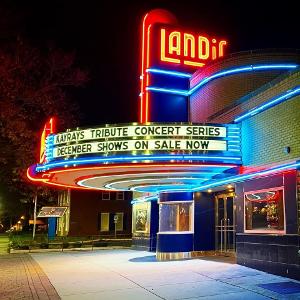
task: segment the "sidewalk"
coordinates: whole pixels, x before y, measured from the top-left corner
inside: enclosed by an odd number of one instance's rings
[[[56,291],[41,268],[29,254],[8,254],[6,255],[0,255],[0,299],[7,300],[26,299],[49,299],[53,300],[60,299]]]
[[[189,260],[160,262],[156,261],[154,253],[130,250],[102,250],[90,252],[40,253],[34,253],[30,254],[39,264],[43,269],[51,282],[62,299],[85,300],[97,299],[104,300],[157,300],[161,299],[170,300],[180,299],[219,300],[241,300],[286,299],[300,299],[300,282],[291,279],[273,275],[235,264],[233,260],[228,258],[224,260],[214,257],[208,257]]]

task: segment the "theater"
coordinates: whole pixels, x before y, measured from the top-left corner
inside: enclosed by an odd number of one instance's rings
[[[120,191],[133,192],[132,211],[132,236],[134,248],[155,251],[158,260],[190,258],[213,253],[235,255],[239,264],[300,280],[300,83],[299,52],[295,50],[253,50],[237,53],[229,53],[230,42],[209,34],[212,47],[206,52],[202,49],[199,56],[199,43],[194,42],[201,36],[179,25],[174,15],[167,11],[158,9],[147,13],[142,22],[140,96],[137,102],[138,123],[110,125],[100,125],[96,128],[79,128],[61,133],[54,132],[53,120],[46,123],[42,137],[40,162],[28,168],[28,176],[32,181],[58,188],[88,190]],[[106,143],[123,146],[110,148],[98,147]],[[85,150],[80,153],[76,150],[79,146]]]

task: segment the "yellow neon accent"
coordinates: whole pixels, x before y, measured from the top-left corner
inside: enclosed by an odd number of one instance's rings
[[[219,42],[219,57],[222,57],[224,54],[224,46],[228,45],[227,44],[227,41],[223,40]]]
[[[215,45],[212,45],[212,60],[215,60],[217,57],[217,49]],[[216,43],[216,39],[212,39],[212,43]]]
[[[181,37],[181,33],[177,31],[173,31],[169,36],[169,54],[173,54],[173,52],[176,52],[177,55],[180,55],[181,53],[181,47],[180,43]]]
[[[189,56],[189,40],[190,42],[190,57],[194,58],[195,56],[195,39],[193,35],[186,33],[184,33],[184,56]]]
[[[40,163],[43,162],[45,155],[45,134],[46,136],[45,128],[42,133],[41,139],[40,152],[40,161],[39,161]]]
[[[199,63],[185,60],[184,63],[185,65],[189,65],[194,66],[202,67],[206,64],[202,63]]]
[[[201,59],[208,59],[209,57],[209,41],[206,37],[200,36],[199,35],[198,42],[199,45],[198,50],[198,58]],[[203,54],[203,48],[202,46],[204,42],[205,48],[205,54]]]
[[[215,60],[217,57],[217,52],[216,54],[217,50],[216,52],[216,46],[212,46],[212,60]]]
[[[180,60],[179,59],[169,58],[165,56],[165,29],[161,29],[161,61],[163,61],[175,63],[180,63]]]

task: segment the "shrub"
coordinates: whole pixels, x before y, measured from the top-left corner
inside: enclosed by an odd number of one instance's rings
[[[63,242],[62,246],[63,248],[64,249],[69,247],[69,243],[67,242]]]
[[[40,246],[41,249],[48,249],[49,248],[49,244],[47,243],[41,243]]]

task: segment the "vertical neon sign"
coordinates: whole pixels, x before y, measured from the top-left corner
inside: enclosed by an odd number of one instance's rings
[[[40,158],[39,162],[42,163],[46,162],[46,158],[45,154],[46,150],[46,140],[49,135],[55,133],[55,119],[52,117],[45,123],[44,128],[41,135],[40,150]]]
[[[175,17],[169,12],[164,10],[159,9],[155,9],[145,15],[143,19],[142,32],[141,70],[141,82],[140,105],[140,122],[143,123],[149,122],[150,118],[149,113],[149,92],[145,90],[149,83],[149,75],[146,71],[150,65],[150,53],[151,31],[151,26],[157,23],[169,24],[173,24],[177,22]]]
[[[141,65],[141,70],[140,115],[139,119],[141,123],[146,123],[152,120],[150,114],[150,98],[149,91],[146,90],[150,83],[150,74],[146,70],[152,67],[160,67],[175,71],[179,69],[194,71],[203,66],[208,62],[216,59],[224,55],[224,49],[227,44],[227,40],[218,40],[215,38],[210,38],[206,35],[193,33],[188,31],[179,30],[173,26],[177,24],[176,17],[166,10],[159,9],[155,9],[146,14],[143,19],[142,30]]]

